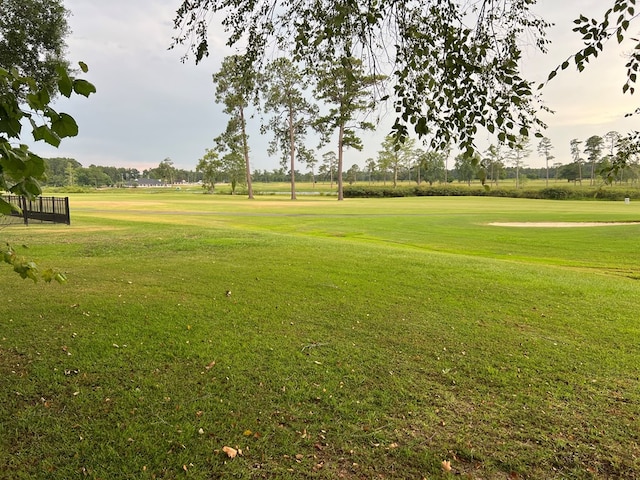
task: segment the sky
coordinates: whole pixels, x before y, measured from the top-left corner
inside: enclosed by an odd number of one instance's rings
[[[72,12],[69,21],[72,32],[68,38],[68,59],[74,64],[83,60],[91,69],[84,77],[96,86],[98,92],[89,98],[58,99],[56,110],[71,114],[79,124],[80,131],[77,137],[65,139],[58,149],[37,142],[32,149],[43,157],[72,157],[84,166],[97,165],[144,169],[156,167],[163,159],[170,158],[177,168],[193,170],[207,148],[213,148],[213,138],[224,131],[228,118],[214,100],[213,73],[217,72],[224,57],[235,52],[225,45],[225,33],[216,22],[210,26],[210,56],[196,66],[192,59],[181,63],[186,47],[168,50],[174,35],[173,18],[181,0],[65,0],[65,7]],[[549,127],[543,134],[552,140],[554,162],[570,163],[569,143],[572,138],[584,140],[593,135],[603,136],[612,129],[623,134],[638,129],[638,118],[624,116],[639,106],[636,97],[621,94],[626,73],[623,47],[612,44],[586,71],[579,73],[571,66],[556,77],[541,91],[545,105],[557,113],[540,115]],[[550,71],[578,50],[581,44],[579,35],[572,32],[573,20],[581,14],[598,17],[611,0],[539,0],[534,10],[546,20],[556,24],[547,33],[552,42],[546,55],[538,53],[534,47],[525,45],[522,67],[526,79],[538,82],[545,81]],[[363,135],[365,149],[361,152],[347,150],[345,160],[345,170],[355,163],[363,166],[367,158],[376,157],[382,141],[394,120],[392,111],[383,118],[377,130]],[[270,170],[279,167],[279,158],[266,155],[268,138],[259,133],[260,123],[258,117],[248,120],[252,168]],[[533,138],[533,152],[525,164],[532,167],[542,167],[545,161],[534,152],[538,139]],[[482,150],[495,139],[478,137],[478,145]],[[333,148],[329,145],[321,150],[318,156]]]

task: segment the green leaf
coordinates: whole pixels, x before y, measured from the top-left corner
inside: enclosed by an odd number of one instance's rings
[[[30,107],[35,110],[44,110],[51,100],[50,96],[46,89],[42,89],[35,93],[31,93],[26,95],[27,102]]]
[[[86,80],[80,79],[76,79],[73,83],[73,89],[75,93],[88,97],[92,93],[96,93],[96,89],[94,85]]]
[[[72,81],[68,74],[67,70],[62,67],[58,67],[57,70],[59,76],[58,81],[58,87],[61,94],[68,98],[69,98],[72,92]]]
[[[65,113],[60,113],[57,119],[53,120],[51,125],[51,129],[59,138],[72,137],[78,135],[78,126],[75,120],[69,115]]]
[[[33,136],[35,141],[44,141],[49,144],[55,147],[59,146],[61,141],[59,137],[53,132],[49,126],[45,125],[41,125],[33,130]]]
[[[9,138],[19,138],[22,126],[18,118],[12,117],[6,117],[2,115],[3,111],[0,105],[0,132],[6,133]]]
[[[0,214],[5,215],[9,215],[12,213],[13,209],[12,205],[8,202],[1,198],[0,199]]]

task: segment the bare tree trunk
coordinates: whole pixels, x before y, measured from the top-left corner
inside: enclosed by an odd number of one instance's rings
[[[548,156],[546,159],[546,187],[548,187],[549,183],[549,173]]]
[[[295,181],[295,144],[294,121],[294,113],[293,108],[294,107],[290,106],[289,111],[289,129],[290,151],[291,189],[291,200],[296,200]]]
[[[243,150],[245,162],[246,178],[248,193],[248,199],[254,199],[252,185],[251,170],[249,156],[249,152],[247,140],[246,128],[243,108],[241,106],[239,110],[241,122],[242,137],[243,145]]]
[[[582,162],[578,161],[578,166],[579,182],[581,186],[582,184],[582,172],[581,163]]]
[[[339,128],[338,149],[338,177],[337,181],[338,187],[338,201],[342,201],[344,199],[343,194],[343,149],[344,125],[341,124]]]

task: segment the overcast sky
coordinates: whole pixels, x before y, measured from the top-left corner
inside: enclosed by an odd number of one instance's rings
[[[91,164],[142,169],[156,167],[164,158],[171,158],[176,167],[193,170],[206,149],[213,147],[213,138],[225,129],[227,118],[215,103],[212,74],[217,71],[224,56],[234,52],[224,45],[224,31],[215,24],[211,26],[210,39],[211,56],[196,66],[193,61],[180,63],[184,49],[168,50],[173,35],[172,20],[181,0],[66,0],[65,5],[73,13],[69,20],[72,32],[68,40],[68,57],[72,62],[85,61],[91,70],[85,77],[96,85],[98,93],[88,98],[60,99],[57,109],[74,115],[80,127],[80,136],[64,140],[58,150],[37,143],[33,151],[47,157],[62,156],[77,159],[84,167]],[[570,163],[569,142],[573,137],[584,141],[591,135],[603,135],[612,130],[626,133],[639,127],[637,117],[624,118],[625,113],[633,111],[638,105],[636,97],[621,94],[626,72],[622,49],[612,44],[605,54],[580,75],[571,68],[558,76],[542,91],[546,106],[555,111],[555,115],[541,115],[550,127],[544,133],[553,142],[556,161]],[[547,55],[540,55],[533,47],[524,51],[523,68],[530,80],[543,81],[554,67],[580,48],[580,37],[571,31],[573,20],[580,14],[598,16],[611,0],[539,0],[536,10],[547,20],[557,24],[548,32],[553,42]],[[364,152],[346,151],[345,170],[355,163],[362,166],[367,157],[375,157],[393,119],[390,113],[377,132],[364,135]],[[271,169],[278,167],[278,158],[266,155],[267,139],[260,137],[258,119],[250,121],[252,168]],[[526,165],[544,166],[534,150]],[[487,146],[493,140],[480,138],[479,146]],[[330,144],[320,154],[333,148]]]

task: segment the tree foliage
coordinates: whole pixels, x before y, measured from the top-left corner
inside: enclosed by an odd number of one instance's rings
[[[220,181],[223,173],[223,165],[222,161],[219,157],[219,154],[215,150],[207,149],[204,156],[199,161],[196,167],[197,171],[202,173],[203,176],[202,183],[203,188],[209,193],[213,193],[216,183]]]
[[[581,35],[584,46],[577,52],[571,56],[549,74],[547,82],[553,79],[562,70],[566,70],[572,63],[581,72],[585,70],[590,62],[598,57],[610,43],[622,44],[626,42],[630,48],[627,53],[626,74],[626,80],[622,87],[622,93],[634,94],[640,66],[640,39],[636,37],[629,37],[628,33],[633,21],[637,20],[640,15],[636,10],[636,0],[608,0],[604,5],[609,6],[600,17],[589,17],[582,15],[575,19],[573,31]],[[619,173],[628,167],[628,159],[640,149],[640,132],[633,131],[624,138],[624,147],[619,155],[612,155],[608,165],[602,173],[608,181],[612,181]],[[640,114],[640,107],[633,112],[626,115]],[[574,155],[574,160],[580,168],[580,162]],[[582,174],[580,170],[579,177],[581,181]]]
[[[397,188],[398,176],[399,172],[402,165],[408,165],[414,154],[415,143],[415,139],[408,139],[402,142],[393,136],[387,136],[383,141],[381,146],[382,148],[378,153],[378,164],[381,170],[386,171],[391,170],[393,174],[393,187]]]
[[[526,31],[538,49],[545,50],[545,30],[549,25],[529,11],[534,1],[511,0],[467,2],[451,0],[408,0],[396,2],[357,2],[349,0],[312,0],[304,3],[291,0],[224,0],[185,0],[177,11],[174,24],[178,32],[173,45],[188,43],[197,62],[208,54],[207,34],[210,20],[215,14],[223,16],[222,24],[229,33],[228,45],[243,45],[248,59],[257,63],[275,46],[311,68],[334,59],[355,57],[361,59],[371,75],[387,74],[392,92],[380,95],[380,100],[392,95],[397,115],[393,130],[398,138],[407,138],[411,128],[420,136],[428,136],[434,149],[443,150],[452,142],[469,154],[474,150],[474,140],[481,127],[496,135],[499,141],[514,144],[518,135],[527,135],[544,125],[536,116],[537,107],[531,83],[520,75],[521,48],[519,40]]]
[[[505,155],[503,151],[503,144],[496,144],[498,145],[491,144],[486,151],[480,165],[484,172],[485,181],[487,180],[498,185],[501,173],[504,169],[505,165],[504,166]]]
[[[244,127],[244,121],[239,115],[231,118],[225,131],[220,135],[214,139],[216,146],[216,150],[223,155],[221,159],[222,165],[222,171],[231,185],[231,191],[234,195],[238,184],[250,185],[250,181],[247,183],[248,174],[246,169],[249,150],[247,143],[247,136]],[[252,192],[248,197],[253,198]]]
[[[463,181],[470,185],[472,180],[476,177],[479,167],[479,162],[475,161],[473,157],[465,154],[460,154],[455,157],[454,163],[454,167],[456,171],[457,175],[459,181]]]
[[[551,141],[548,137],[543,137],[540,141],[537,146],[537,151],[539,155],[545,159],[546,171],[546,184],[548,187],[549,177],[549,161],[555,158],[551,153],[553,146]]]
[[[304,143],[308,131],[316,122],[318,108],[309,100],[307,95],[308,81],[293,61],[283,57],[275,60],[268,65],[264,77],[263,91],[265,112],[272,115],[264,131],[268,129],[273,132],[273,139],[270,143],[268,153],[272,155],[279,151],[282,153],[282,166],[289,164],[291,179],[291,199],[296,199],[295,182],[295,161],[298,156],[304,158],[309,154]]]
[[[216,86],[216,102],[224,104],[224,112],[230,116],[227,132],[236,131],[240,137],[241,151],[244,162],[245,174],[245,182],[247,186],[249,199],[253,198],[248,141],[248,136],[246,132],[246,109],[249,105],[250,99],[254,93],[256,82],[256,74],[251,63],[246,61],[245,57],[238,55],[233,55],[225,58],[219,71],[213,75],[213,81]]]
[[[318,123],[326,135],[338,131],[338,164],[337,168],[338,200],[343,200],[343,165],[345,148],[353,148],[357,150],[362,150],[363,146],[360,138],[356,134],[357,130],[373,130],[376,125],[362,119],[375,108],[375,101],[372,89],[385,78],[378,75],[366,75],[364,71],[362,61],[352,57],[344,57],[337,61],[333,61],[313,69],[316,78],[315,93],[317,99],[325,101],[329,106],[329,110],[326,114],[319,117]]]
[[[418,156],[418,172],[417,183],[420,184],[420,179],[421,177],[432,186],[434,182],[443,182],[445,178],[445,152],[427,151],[425,152],[420,152]],[[422,170],[422,175],[419,174]]]
[[[66,70],[68,65],[64,57],[66,45],[65,39],[69,31],[67,20],[69,13],[64,6],[62,0],[1,0],[0,5],[0,67],[10,71],[14,67],[19,75],[32,78],[38,88],[44,88],[50,95],[54,96],[57,90],[58,71],[61,67]],[[30,89],[24,85],[17,93],[23,98]]]
[[[520,170],[524,165],[524,161],[531,153],[529,137],[524,136],[520,136],[514,144],[510,148],[507,157],[515,168],[516,170],[516,188],[520,188]]]
[[[7,70],[0,67],[0,123],[0,189],[31,198],[42,193],[39,181],[45,173],[45,164],[42,158],[31,152],[26,144],[20,143],[23,127],[23,120],[27,120],[31,127],[34,141],[42,141],[57,147],[63,138],[75,136],[78,132],[78,126],[72,116],[62,112],[58,112],[51,107],[51,96],[46,86],[41,88],[33,78],[22,76],[17,69]],[[87,81],[73,76],[60,66],[57,71],[57,90],[66,97],[77,94],[87,97],[95,91],[95,87]],[[12,206],[0,198],[0,214],[10,213]],[[21,91],[26,91],[26,104],[22,104],[20,96]],[[81,64],[81,68],[85,73],[88,69],[85,64]]]
[[[632,21],[638,18],[635,5],[636,0],[610,0],[604,5],[610,5],[599,18],[589,17],[581,14],[575,21],[573,30],[582,36],[584,47],[570,57],[549,74],[548,81],[556,77],[559,71],[568,68],[572,62],[579,71],[584,71],[590,61],[596,59],[604,50],[606,45],[612,40],[621,45],[627,38],[634,47],[628,56],[626,80],[622,88],[623,93],[634,94],[638,70],[640,66],[640,41],[636,38],[628,38],[628,31]]]
[[[42,278],[47,284],[55,280],[57,283],[63,283],[67,281],[66,276],[62,273],[49,268],[42,270],[35,262],[20,254],[16,250],[13,246],[7,243],[2,247],[0,247],[0,255],[2,255],[2,261],[12,266],[14,271],[24,279],[30,279],[36,282]]]
[[[586,140],[584,152],[587,154],[587,158],[591,165],[591,185],[595,184],[596,163],[600,160],[604,143],[603,138],[597,135],[593,135]]]
[[[39,85],[34,78],[20,74],[17,68],[8,69],[0,68],[0,190],[24,196],[30,199],[41,194],[41,189],[39,181],[43,179],[45,172],[45,163],[42,158],[30,151],[28,145],[21,143],[23,126],[23,120],[30,124],[34,141],[42,141],[57,147],[64,138],[78,135],[78,125],[70,115],[54,110],[51,106],[52,94],[48,85]],[[36,264],[17,254],[10,245],[3,250],[4,261],[13,265],[14,270],[24,278],[65,281],[64,275],[47,270],[41,272]],[[95,87],[86,80],[74,77],[61,65],[56,70],[56,81],[54,95],[57,91],[67,98],[76,93],[86,97],[95,92]],[[0,215],[10,213],[15,207],[0,198]],[[79,68],[86,73],[88,69],[86,65],[81,63]]]

